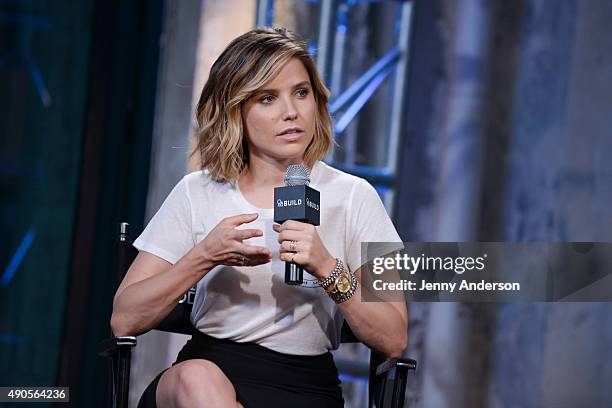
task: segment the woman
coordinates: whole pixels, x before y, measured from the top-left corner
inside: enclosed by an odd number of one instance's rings
[[[160,374],[146,390],[140,404],[176,407],[277,407],[341,407],[343,403],[336,367],[329,351],[337,347],[344,318],[361,341],[391,357],[400,356],[407,343],[407,314],[404,303],[360,302],[360,244],[364,241],[401,241],[373,188],[362,179],[340,172],[321,162],[332,144],[332,130],[327,105],[329,95],[304,44],[286,29],[256,29],[233,40],[214,64],[196,110],[200,129],[198,145],[202,170],[187,175],[179,182],[134,244],[140,251],[115,296],[111,326],[116,335],[139,335],[156,326],[191,286],[198,284],[191,320],[198,333],[184,347],[174,365]],[[287,165],[303,163],[310,169],[311,186],[321,192],[321,225],[317,227],[295,221],[273,224],[273,187],[282,186]],[[305,268],[305,284],[297,287],[284,284],[284,262],[293,262]],[[335,285],[341,277],[348,278],[349,285]]]

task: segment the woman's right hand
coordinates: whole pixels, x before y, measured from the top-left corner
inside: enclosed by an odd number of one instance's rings
[[[259,229],[236,229],[240,225],[252,222],[258,218],[258,213],[251,214],[242,214],[225,218],[216,225],[205,238],[192,249],[200,259],[205,259],[211,268],[217,265],[246,266],[253,266],[263,264],[270,262],[272,258],[272,254],[271,250],[265,247],[244,244],[242,241],[255,237],[263,236],[263,232]]]

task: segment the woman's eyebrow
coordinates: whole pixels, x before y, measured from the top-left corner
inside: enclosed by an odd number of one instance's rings
[[[310,87],[311,86],[310,81],[306,80],[305,80],[291,86],[293,90],[294,89],[306,86]],[[268,93],[277,93],[278,89],[271,88],[268,88],[264,89],[260,89],[255,92],[255,94]]]
[[[298,83],[293,86],[294,90],[296,88],[307,86],[311,86],[310,81],[306,80],[305,80]]]

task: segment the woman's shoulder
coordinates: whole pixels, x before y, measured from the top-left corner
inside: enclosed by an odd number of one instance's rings
[[[181,181],[181,182],[185,183],[187,190],[192,194],[197,194],[220,193],[232,187],[230,182],[219,182],[214,180],[210,175],[209,171],[205,169],[191,172],[185,175]]]

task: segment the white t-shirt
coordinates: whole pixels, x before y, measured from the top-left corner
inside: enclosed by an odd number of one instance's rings
[[[223,218],[244,213],[260,213],[258,219],[239,228],[257,228],[263,230],[263,236],[243,241],[247,244],[269,247],[273,253],[272,262],[254,267],[217,266],[208,272],[198,283],[191,319],[197,329],[210,336],[241,342],[253,342],[278,352],[297,355],[318,355],[338,347],[343,318],[337,306],[319,286],[316,279],[304,271],[305,284],[299,287],[284,284],[284,262],[279,260],[278,234],[273,229],[273,209],[257,208],[246,200],[235,183],[219,183],[212,180],[206,171],[197,171],[187,175],[177,184],[133,245],[140,250],[154,254],[173,264],[204,238]],[[361,266],[361,242],[397,242],[401,241],[375,189],[365,180],[335,169],[322,162],[316,162],[312,169],[310,186],[320,191],[320,225],[316,228],[323,243],[332,256],[340,258],[353,272]]]

